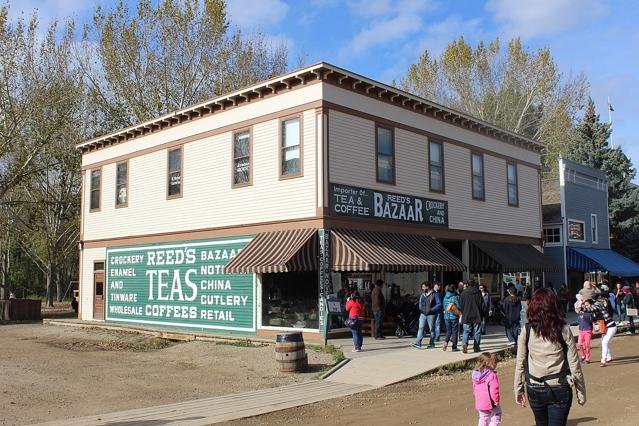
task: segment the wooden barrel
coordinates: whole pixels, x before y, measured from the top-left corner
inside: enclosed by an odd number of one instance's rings
[[[308,366],[308,360],[305,351],[305,347],[302,332],[287,332],[285,333],[278,333],[276,337],[275,355],[278,366],[278,370],[282,372],[302,372],[306,370]]]

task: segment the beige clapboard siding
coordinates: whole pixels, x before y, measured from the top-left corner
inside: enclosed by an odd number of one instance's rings
[[[376,100],[372,98],[328,84],[323,84],[323,100],[330,102],[400,123],[409,126],[468,143],[484,149],[500,153],[532,164],[541,165],[540,156],[536,153],[454,125],[440,120],[434,119],[407,109]]]
[[[167,149],[129,159],[129,202],[126,208],[115,209],[115,163],[103,166],[102,199],[102,211],[89,213],[88,202],[84,202],[84,240],[91,240],[229,226],[310,217],[314,216],[316,211],[315,188],[316,182],[315,109],[303,113],[304,147],[303,151],[304,177],[279,181],[279,120],[273,120],[253,126],[253,186],[231,188],[231,177],[232,133],[230,132],[185,144],[183,155],[183,197],[170,200],[166,200]],[[87,184],[84,191],[85,200],[89,199],[90,188]],[[88,170],[85,181],[89,182]]]
[[[311,84],[282,94],[245,104],[240,107],[217,113],[206,117],[165,129],[161,131],[95,151],[84,153],[82,159],[83,166],[109,160],[119,156],[132,154],[137,151],[152,147],[204,132],[228,126],[232,126],[243,121],[250,120],[298,106],[321,99],[321,84]]]
[[[396,171],[396,186],[376,182],[375,169],[375,155],[374,122],[332,110],[330,116],[329,134],[330,178],[332,182],[449,201],[449,223],[451,229],[518,235],[538,238],[540,233],[539,193],[536,169],[518,164],[520,206],[516,208],[507,205],[506,170],[506,160],[484,154],[486,201],[473,200],[471,192],[470,153],[468,149],[448,143],[444,143],[445,177],[445,195],[429,192],[427,137],[400,129],[395,129]]]
[[[106,259],[106,248],[94,248],[92,249],[84,249],[82,252],[82,274],[80,278],[81,285],[80,288],[80,302],[81,320],[93,320],[93,293],[94,289],[93,284],[93,273],[94,261],[101,261]]]

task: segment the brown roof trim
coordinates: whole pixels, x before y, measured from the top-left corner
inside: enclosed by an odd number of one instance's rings
[[[320,62],[222,96],[172,112],[151,120],[141,123],[81,143],[75,146],[85,152],[106,147],[152,133],[199,118],[224,111],[314,83],[323,82],[336,85],[378,100],[384,101],[414,112],[420,113],[523,148],[539,153],[545,145],[538,141],[525,137],[420,97],[324,62]]]
[[[305,228],[344,228],[377,231],[381,229],[385,232],[426,235],[441,239],[474,240],[540,245],[543,240],[541,236],[537,238],[533,237],[479,232],[453,229],[445,229],[432,226],[400,224],[389,221],[332,216],[317,216],[313,217],[222,227],[197,229],[184,231],[134,235],[112,238],[81,241],[83,249],[155,243],[175,242],[210,238],[233,237],[244,235],[254,235],[258,233],[265,232]]]

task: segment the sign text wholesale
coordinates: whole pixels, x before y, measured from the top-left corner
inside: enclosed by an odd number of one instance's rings
[[[250,239],[240,238],[117,248],[108,248],[107,253],[107,269],[106,320],[187,327],[194,328],[242,331],[255,331],[255,290],[253,274],[225,274],[224,267],[246,246]]]

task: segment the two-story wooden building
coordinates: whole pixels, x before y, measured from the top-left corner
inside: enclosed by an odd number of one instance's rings
[[[293,327],[315,335],[325,324],[325,297],[338,291],[344,282],[363,288],[379,276],[403,293],[416,293],[421,281],[435,279],[455,283],[471,272],[496,291],[500,272],[541,272],[553,268],[534,246],[542,245],[540,174],[542,143],[518,135],[389,86],[326,63],[320,63],[77,145],[82,151],[82,181],[80,318],[224,332],[268,334]]]

